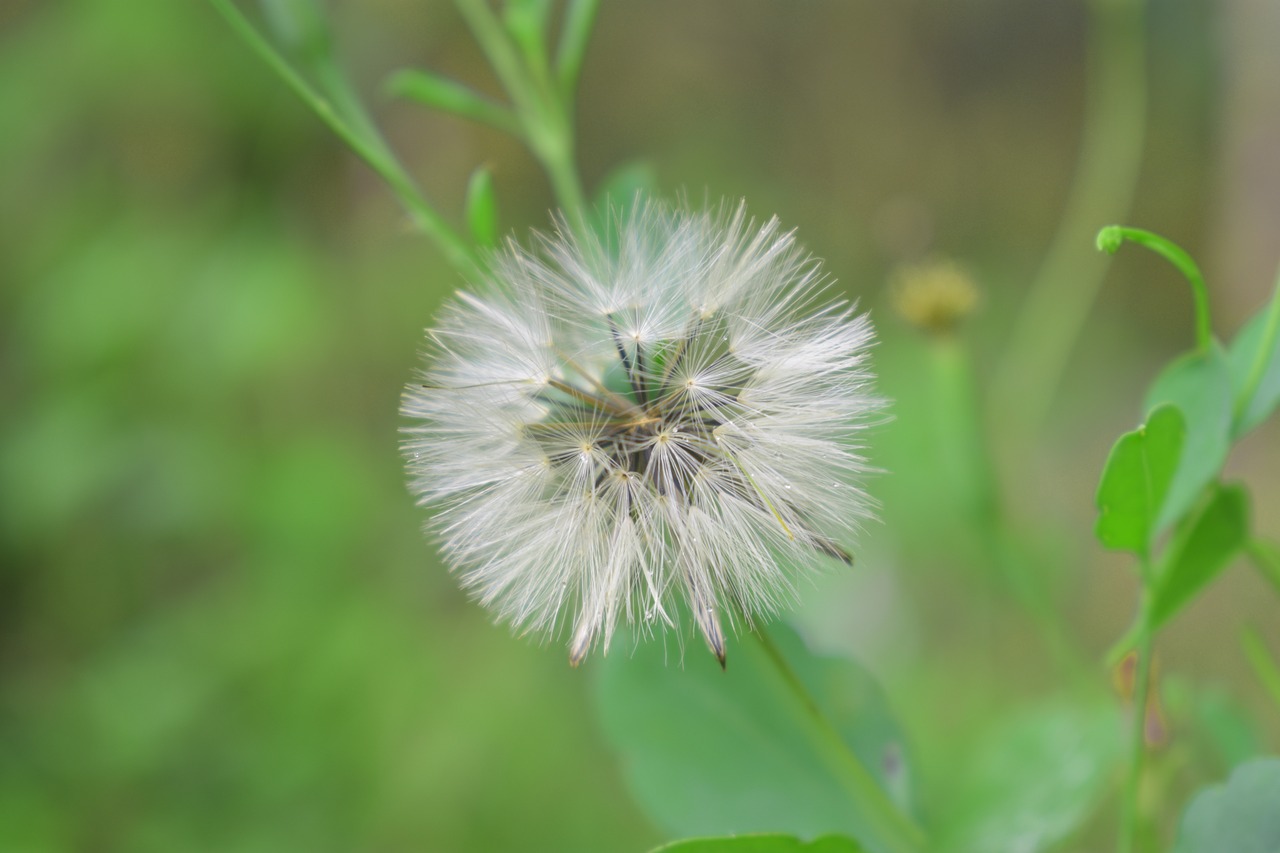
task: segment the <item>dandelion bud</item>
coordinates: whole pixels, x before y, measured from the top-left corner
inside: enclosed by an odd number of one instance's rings
[[[979,291],[969,274],[955,263],[947,260],[935,260],[900,268],[891,280],[891,297],[894,308],[904,319],[927,333],[938,335],[948,334],[973,311],[979,297]]]
[[[648,633],[689,613],[714,654],[724,662],[725,625],[769,614],[793,600],[797,580],[839,556],[870,504],[858,481],[867,468],[860,451],[860,431],[879,408],[866,358],[873,329],[849,304],[828,296],[820,267],[774,219],[759,226],[739,208],[700,214],[643,201],[611,224],[605,238],[574,236],[567,229],[537,237],[531,250],[511,244],[492,258],[486,280],[450,301],[429,337],[428,365],[404,396],[407,465],[413,493],[436,508],[433,524],[447,563],[474,597],[520,631],[568,637],[573,665],[598,646],[606,651],[620,619]]]

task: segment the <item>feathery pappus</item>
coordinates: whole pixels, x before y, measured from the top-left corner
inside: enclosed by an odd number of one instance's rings
[[[596,644],[607,650],[621,618],[647,631],[674,624],[685,609],[723,666],[726,624],[766,615],[795,600],[795,581],[833,558],[852,562],[844,547],[871,505],[859,482],[866,469],[858,434],[880,407],[867,361],[873,328],[847,301],[830,297],[821,268],[774,219],[758,225],[740,205],[702,213],[639,199],[630,212],[613,215],[603,237],[575,235],[564,224],[526,249],[512,242],[491,257],[484,281],[449,300],[429,338],[427,367],[404,394],[405,450],[412,493],[436,509],[432,524],[447,562],[474,597],[520,631],[569,637],[570,664],[578,665]]]

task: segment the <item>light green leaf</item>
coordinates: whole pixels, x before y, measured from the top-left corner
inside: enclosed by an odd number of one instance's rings
[[[1269,757],[1255,759],[1238,766],[1225,784],[1203,788],[1192,800],[1181,822],[1174,853],[1276,853],[1280,846],[1280,759]]]
[[[671,843],[654,849],[649,853],[864,853],[865,848],[849,838],[831,835],[818,838],[811,842],[806,842],[792,836],[773,834],[761,834],[713,838],[688,839]]]
[[[1280,294],[1279,290],[1265,308],[1248,321],[1233,341],[1228,354],[1236,400],[1236,416],[1232,431],[1233,436],[1238,438],[1264,421],[1280,402],[1280,328]]]
[[[1254,539],[1247,546],[1248,553],[1253,563],[1267,580],[1280,592],[1280,545],[1266,540]]]
[[[331,38],[327,21],[318,0],[259,0],[268,25],[276,39],[295,55],[310,64],[329,55],[331,48]]]
[[[1123,723],[1117,711],[1108,704],[1090,708],[1054,705],[1028,710],[1000,721],[976,744],[942,816],[942,849],[948,853],[984,853],[1013,850],[1029,853],[1051,849],[1081,827],[1105,798],[1115,766],[1122,760],[1124,748]]]
[[[522,133],[519,123],[514,114],[506,107],[477,93],[460,83],[430,72],[411,70],[403,70],[393,75],[386,83],[386,89],[391,96],[408,98],[435,109],[495,127],[517,137],[521,137]]]
[[[641,160],[626,163],[609,173],[597,186],[594,205],[601,211],[630,209],[638,194],[653,194],[656,186],[656,172],[651,163]]]
[[[512,38],[520,47],[526,57],[541,64],[545,62],[545,42],[547,27],[552,6],[551,0],[507,0],[503,15],[504,24]]]
[[[653,641],[641,643],[632,659],[616,652],[605,659],[596,697],[605,733],[622,756],[623,771],[641,807],[661,826],[676,835],[713,836],[749,832],[784,832],[808,838],[833,832],[854,836],[874,850],[887,849],[873,834],[866,806],[849,793],[846,765],[828,741],[814,738],[811,709],[797,696],[757,638],[744,633],[731,648],[725,672],[700,645],[684,651]],[[814,656],[794,634],[772,625],[770,635],[800,681],[853,753],[900,806],[910,806],[911,777],[904,738],[888,709],[883,693],[868,673],[852,661]]]
[[[1214,578],[1245,545],[1248,537],[1249,506],[1247,493],[1240,485],[1215,487],[1212,497],[1190,526],[1175,537],[1162,561],[1163,566],[1153,585],[1150,621],[1152,629],[1158,628],[1174,615]]]
[[[1099,515],[1095,528],[1095,535],[1105,547],[1147,555],[1156,532],[1156,522],[1178,467],[1185,431],[1183,416],[1175,406],[1164,405],[1151,412],[1145,425],[1122,436],[1114,446],[1104,467],[1096,498]]]
[[[1185,355],[1172,362],[1155,381],[1148,393],[1145,404],[1147,412],[1162,404],[1176,404],[1185,419],[1186,433],[1177,470],[1152,532],[1154,536],[1181,518],[1196,502],[1205,486],[1217,478],[1229,450],[1232,413],[1231,369],[1221,346],[1214,342],[1211,346]]]
[[[491,174],[487,168],[479,167],[472,174],[467,187],[465,206],[467,224],[474,241],[478,245],[488,247],[496,245],[498,232],[496,195]]]

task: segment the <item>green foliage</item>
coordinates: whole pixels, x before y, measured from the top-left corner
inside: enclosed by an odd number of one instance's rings
[[[1019,712],[999,720],[970,749],[958,778],[951,780],[956,795],[948,801],[940,821],[940,849],[952,853],[983,853],[1000,850],[1041,851],[1052,849],[1076,832],[1092,815],[1111,788],[1111,770],[1123,756],[1122,719],[1113,706],[1055,704]]]
[[[1236,396],[1236,416],[1232,430],[1233,437],[1238,438],[1256,427],[1265,420],[1280,402],[1280,292],[1278,292],[1265,309],[1259,312],[1246,323],[1232,343],[1228,354],[1233,386]]]
[[[1108,548],[1131,551],[1144,556],[1150,552],[1151,544],[1158,531],[1156,521],[1167,501],[1167,496],[1181,457],[1185,434],[1185,423],[1179,409],[1172,405],[1163,405],[1151,412],[1146,424],[1120,438],[1112,449],[1105,466],[1095,500],[1099,513],[1095,531],[1099,541]]]
[[[1198,500],[1204,488],[1217,477],[1226,459],[1230,446],[1232,404],[1230,368],[1221,347],[1215,342],[1206,349],[1189,353],[1177,359],[1163,370],[1147,393],[1144,406],[1147,411],[1165,403],[1177,406],[1185,419],[1186,431],[1176,473],[1155,524],[1157,533],[1183,517]]]
[[[1280,763],[1278,758],[1259,758],[1242,764],[1235,769],[1226,783],[1202,789],[1191,802],[1182,818],[1174,853],[1273,853],[1280,848]]]
[[[497,200],[491,174],[487,168],[481,167],[473,172],[468,184],[465,207],[468,226],[474,242],[478,245],[488,247],[497,244],[498,223]]]
[[[1247,492],[1239,485],[1213,487],[1207,504],[1173,538],[1162,561],[1162,565],[1152,584],[1149,620],[1152,628],[1160,627],[1198,594],[1245,546],[1249,530]]]
[[[676,835],[716,835],[740,832],[788,832],[807,838],[837,831],[861,839],[876,851],[884,847],[851,778],[861,767],[900,808],[912,807],[912,775],[907,744],[872,676],[850,660],[814,656],[795,635],[773,626],[769,632],[817,707],[808,707],[779,673],[767,650],[749,634],[731,646],[727,669],[722,673],[712,656],[699,647],[681,652],[660,642],[641,642],[632,658],[615,654],[603,661],[597,696],[605,732],[622,757],[624,774],[642,807],[660,824]],[[815,729],[815,709],[835,728],[836,743]]]
[[[657,847],[649,853],[864,853],[865,848],[848,838],[831,835],[818,838],[811,842],[806,842],[792,836],[768,834],[714,838],[688,839]]]

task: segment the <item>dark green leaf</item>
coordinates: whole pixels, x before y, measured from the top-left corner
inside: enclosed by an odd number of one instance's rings
[[[864,853],[865,848],[849,838],[831,835],[818,838],[811,842],[805,842],[792,836],[772,834],[761,834],[714,838],[686,839],[656,848],[649,853]]]
[[[1174,853],[1276,853],[1280,846],[1280,759],[1269,757],[1251,760],[1237,767],[1225,784],[1204,788],[1194,797],[1182,819]]]
[[[1012,850],[1032,852],[1050,849],[1071,835],[1091,816],[1108,791],[1113,771],[1124,752],[1123,721],[1110,704],[1090,708],[1051,706],[1030,710],[1000,721],[975,746],[942,817],[943,850],[953,853],[985,853]]]
[[[846,766],[827,741],[814,737],[811,710],[796,695],[757,638],[744,633],[730,649],[726,672],[701,646],[688,648],[681,663],[678,650],[657,642],[641,643],[632,659],[616,653],[605,659],[598,689],[598,704],[605,732],[621,754],[624,773],[639,803],[657,823],[676,835],[722,835],[746,832],[785,832],[807,837],[836,832],[859,838],[874,850],[883,848],[872,836],[866,807],[849,794]],[[769,632],[796,675],[859,760],[898,804],[909,805],[911,780],[904,739],[888,709],[882,691],[867,672],[849,660],[815,657],[794,634],[774,625]]]
[[[390,95],[411,99],[438,110],[492,126],[518,137],[522,135],[516,116],[507,108],[473,91],[460,83],[429,72],[406,70],[395,73],[387,82],[386,87]]]
[[[1242,487],[1234,485],[1215,488],[1212,497],[1189,528],[1179,533],[1170,544],[1152,591],[1151,627],[1156,629],[1175,614],[1215,577],[1244,546],[1248,537],[1248,495]]]
[[[1177,405],[1185,420],[1186,434],[1178,467],[1164,504],[1156,520],[1153,536],[1180,519],[1195,503],[1205,486],[1217,478],[1229,450],[1232,413],[1231,371],[1225,354],[1219,345],[1215,343],[1204,352],[1198,351],[1182,356],[1169,365],[1156,380],[1146,396],[1146,411],[1167,403]]]
[[[480,246],[490,247],[496,244],[498,228],[497,219],[497,200],[491,174],[487,168],[481,166],[473,172],[468,183],[465,206],[467,224],[474,241]]]
[[[1265,308],[1248,321],[1231,344],[1229,360],[1237,403],[1237,415],[1232,432],[1238,438],[1264,421],[1280,401],[1280,333],[1272,332],[1270,342],[1265,341],[1269,323],[1280,322],[1275,315],[1280,311],[1280,293]],[[1261,357],[1262,371],[1257,378],[1257,385],[1251,390],[1247,387],[1254,379],[1254,370]],[[1265,345],[1269,351],[1260,352]],[[1250,400],[1242,399],[1248,393]]]
[[[1096,536],[1105,547],[1147,555],[1156,531],[1156,521],[1178,467],[1185,430],[1183,416],[1176,407],[1165,405],[1151,412],[1145,425],[1122,436],[1114,446],[1105,465],[1096,497],[1099,514],[1095,529]]]

